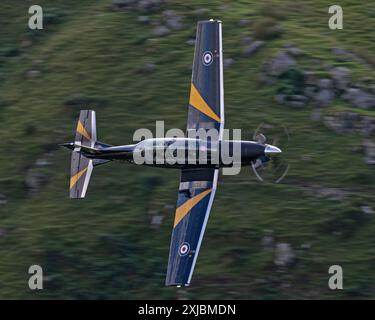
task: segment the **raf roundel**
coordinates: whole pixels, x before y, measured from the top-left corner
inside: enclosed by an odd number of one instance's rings
[[[208,66],[212,64],[213,60],[213,56],[212,52],[208,51],[207,51],[205,52],[204,52],[203,56],[202,61],[205,66]]]
[[[190,246],[189,243],[185,242],[183,243],[182,243],[179,249],[179,254],[180,256],[184,256],[188,254],[190,250]]]

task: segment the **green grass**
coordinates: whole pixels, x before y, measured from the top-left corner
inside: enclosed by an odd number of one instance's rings
[[[344,65],[351,69],[355,78],[374,75],[374,68],[355,63],[338,63],[331,52],[332,46],[358,50],[370,60],[375,51],[374,32],[375,7],[373,3],[354,4],[350,1],[341,1],[344,11],[344,30],[331,32],[327,27],[329,2],[325,1],[277,1],[285,15],[283,19],[272,13],[286,32],[280,37],[266,42],[265,47],[251,58],[242,57],[241,38],[253,35],[252,27],[238,27],[238,21],[247,17],[255,22],[263,19],[269,5],[259,2],[233,1],[230,10],[223,12],[218,9],[220,1],[171,2],[168,6],[185,16],[186,28],[162,38],[151,38],[152,27],[136,23],[139,13],[110,11],[110,1],[70,1],[38,1],[42,6],[59,17],[59,23],[48,26],[42,31],[31,32],[26,29],[28,3],[0,4],[2,30],[0,34],[1,50],[20,50],[16,57],[0,57],[0,193],[7,196],[8,203],[0,206],[0,228],[7,232],[0,239],[0,299],[19,298],[183,298],[264,299],[287,298],[374,298],[374,219],[361,214],[360,205],[374,206],[374,168],[365,164],[362,155],[353,153],[351,149],[363,141],[360,135],[340,135],[311,120],[312,107],[297,109],[275,104],[273,96],[277,87],[261,85],[258,80],[261,64],[279,51],[283,44],[293,42],[308,54],[298,59],[300,68],[321,72],[325,63]],[[223,24],[225,57],[232,57],[236,62],[225,73],[226,128],[243,128],[243,139],[251,139],[254,129],[262,122],[287,127],[291,135],[290,147],[284,151],[292,169],[282,184],[259,184],[249,168],[244,168],[239,176],[221,178],[191,287],[186,289],[164,288],[164,281],[174,212],[166,212],[162,226],[156,230],[150,228],[151,210],[163,211],[165,205],[175,205],[179,171],[126,165],[117,163],[97,168],[93,175],[87,198],[83,201],[68,200],[69,153],[57,148],[57,143],[71,141],[78,111],[92,105],[67,105],[66,101],[78,95],[92,103],[97,113],[99,140],[113,144],[131,143],[134,130],[143,127],[153,129],[157,120],[164,120],[166,128],[185,128],[189,85],[194,47],[185,43],[195,35],[196,20],[211,18],[221,18]],[[282,273],[275,267],[273,249],[264,249],[261,244],[265,230],[272,230],[276,242],[289,242],[296,251],[297,260],[294,266]],[[42,169],[49,179],[37,195],[30,195],[25,186],[25,174],[34,162],[47,154],[52,164]],[[45,290],[36,293],[27,289],[28,267],[32,264],[41,264],[46,272]],[[344,292],[328,291],[328,267],[340,263],[344,269]],[[347,190],[350,194],[341,200],[327,199],[308,189],[313,185]],[[349,110],[375,116],[372,110],[356,110],[338,101],[324,112]],[[36,62],[41,73],[40,78],[26,79],[25,74]],[[200,6],[210,9],[209,16],[198,18],[191,13]],[[146,75],[140,72],[145,63],[155,63],[155,72]],[[32,48],[21,48],[23,39],[33,39]],[[305,243],[312,245],[310,249],[300,248]],[[155,13],[150,18],[157,19],[161,14]],[[311,63],[317,57],[322,64]]]

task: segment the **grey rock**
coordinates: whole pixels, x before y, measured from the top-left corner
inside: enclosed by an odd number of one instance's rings
[[[262,246],[266,248],[270,248],[273,247],[274,240],[272,236],[268,235],[267,235],[263,237],[261,241]]]
[[[330,79],[320,79],[318,82],[318,87],[322,89],[329,89],[333,88],[333,81]]]
[[[47,176],[43,173],[42,173],[35,168],[30,168],[27,172],[25,178],[25,184],[31,194],[35,194],[39,192],[41,188],[48,180]]]
[[[286,103],[290,106],[300,108],[305,106],[306,104],[305,102],[297,101],[288,101],[288,103]]]
[[[48,160],[44,158],[42,158],[38,159],[35,163],[35,166],[40,167],[44,167],[52,164],[51,163],[49,160]]]
[[[293,101],[296,101],[307,102],[308,98],[306,96],[302,95],[290,95],[288,98]]]
[[[274,234],[274,230],[270,229],[265,229],[263,230],[264,234],[269,235],[270,235]],[[268,128],[272,128],[272,126],[268,126],[270,125],[266,126]]]
[[[241,27],[249,26],[251,24],[251,20],[246,19],[242,19],[238,21],[240,22],[237,24]]]
[[[219,7],[219,10],[223,12],[228,11],[231,9],[231,4],[229,3],[223,3],[225,4],[221,4]]]
[[[290,55],[295,56],[300,56],[304,54],[304,52],[300,49],[295,47],[291,47],[287,49],[287,51]]]
[[[372,118],[367,116],[363,116],[362,119],[360,127],[359,125],[359,130],[365,138],[366,137],[370,137],[374,132],[375,134],[375,120]]]
[[[223,67],[226,69],[230,67],[230,66],[234,64],[235,60],[234,62],[234,59],[230,58],[227,58],[223,60]]]
[[[339,133],[352,132],[353,132],[356,123],[358,122],[359,116],[357,113],[347,112],[337,112],[337,113],[327,116],[325,116],[323,122],[325,126]]]
[[[346,91],[342,96],[343,99],[347,101],[354,107],[362,108],[365,109],[374,108],[375,106],[375,96],[362,90],[358,88],[350,88],[346,90]]]
[[[137,9],[144,12],[151,12],[159,10],[162,6],[164,2],[164,0],[141,0],[136,2],[138,2]]]
[[[281,46],[284,48],[290,48],[295,47],[295,44],[293,42],[289,42],[284,44]]]
[[[166,36],[166,35],[170,33],[170,31],[167,27],[163,26],[159,26],[155,27],[152,31],[152,35],[158,37]]]
[[[205,8],[197,8],[199,9],[195,9],[193,12],[194,15],[199,16],[207,15],[210,11],[209,9]]]
[[[155,64],[151,63],[147,63],[143,66],[142,71],[145,73],[151,73],[155,70],[156,66]]]
[[[366,116],[362,116],[356,113],[352,112],[338,112],[324,117],[323,122],[326,127],[335,131],[339,133],[361,133],[363,136],[368,137],[375,133],[375,119]]]
[[[264,73],[260,73],[257,78],[259,79],[257,80],[263,84],[268,85],[275,85],[277,83],[277,79],[270,76],[268,76]]]
[[[274,262],[277,266],[282,267],[287,267],[292,265],[295,261],[295,254],[290,244],[286,243],[279,243],[276,245],[275,252]]]
[[[2,194],[0,194],[0,205],[4,205],[7,204],[8,201],[7,200],[6,196]]]
[[[296,62],[294,58],[290,56],[287,52],[280,52],[267,64],[266,69],[267,74],[274,76],[278,76],[290,69],[290,68],[296,64]]]
[[[33,79],[31,78],[36,78],[40,77],[41,73],[39,70],[38,70],[32,69],[34,70],[28,70],[25,75],[27,77],[25,78]]]
[[[334,47],[333,49],[332,47],[332,53],[336,55],[344,55],[348,54],[348,51],[344,49],[340,48],[338,48]]]
[[[23,40],[21,43],[21,47],[24,48],[28,48],[32,46],[32,41],[30,40]]]
[[[365,155],[365,160],[366,164],[373,165],[375,165],[375,143],[370,140],[365,140],[363,144]]]
[[[264,42],[259,40],[257,40],[253,42],[243,50],[243,54],[246,56],[250,56],[259,50],[264,44]]]
[[[181,30],[184,26],[182,21],[183,19],[182,17],[178,15],[176,11],[172,10],[165,10],[162,12],[162,16],[168,28],[172,29],[173,30]]]
[[[320,122],[322,117],[322,113],[320,109],[318,108],[317,108],[313,110],[311,116],[311,120],[316,122]]]
[[[250,45],[253,41],[253,38],[251,37],[243,37],[241,40],[242,44],[246,45]]]
[[[155,214],[157,215],[153,215],[151,219],[151,226],[149,226],[153,229],[158,229],[161,225],[164,219],[164,216],[159,214]]]
[[[32,69],[37,70],[37,69],[40,65],[44,63],[44,60],[42,59],[35,59],[37,60],[33,60],[31,64],[32,65]]]
[[[321,90],[317,92],[313,99],[318,107],[326,107],[332,103],[335,98],[335,94],[333,90],[331,89],[321,89]]]
[[[344,49],[340,48],[332,48],[332,53],[336,56],[336,60],[344,62],[352,60],[352,54],[348,51]]]
[[[310,185],[305,189],[309,192],[310,192],[316,196],[322,197],[334,200],[341,200],[350,195],[350,192],[347,191],[339,188],[328,187],[324,187],[320,185]]]
[[[363,213],[367,215],[373,215],[374,213],[374,211],[372,207],[368,206],[362,206],[360,207]]]
[[[162,16],[165,18],[169,18],[177,16],[177,15],[176,11],[172,10],[165,10],[162,12]]]
[[[147,16],[139,16],[137,19],[137,21],[141,23],[148,24],[150,23],[150,18]]]
[[[279,104],[284,104],[286,100],[286,95],[282,94],[277,94],[276,96],[275,94],[274,100]]]
[[[329,63],[325,63],[323,66],[324,70],[329,71],[333,70],[335,67],[335,66]]]
[[[145,12],[150,12],[159,10],[164,3],[164,0],[112,0],[112,8],[115,10],[135,10]]]
[[[172,17],[167,19],[166,22],[167,25],[170,29],[175,30],[180,30],[184,28],[184,23],[183,25],[182,18],[177,16],[176,17]]]
[[[348,88],[350,86],[351,82],[351,71],[348,69],[344,67],[336,67],[338,68],[333,68],[330,72],[331,77],[333,81],[334,85],[337,90],[344,90]]]
[[[295,107],[299,107],[297,108],[303,107],[307,104],[308,100],[308,99],[306,96],[302,95],[290,95],[286,97],[286,99],[285,103],[290,106]]]

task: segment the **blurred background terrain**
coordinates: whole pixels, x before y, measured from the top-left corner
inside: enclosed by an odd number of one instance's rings
[[[0,298],[169,299],[310,299],[375,298],[375,77],[375,2],[337,1],[344,11],[344,30],[328,29],[328,8],[332,3],[324,0],[284,1],[81,0],[36,1],[45,9],[44,30],[28,30],[28,9],[35,1],[5,1],[0,4]],[[179,171],[111,163],[94,171],[87,197],[84,201],[70,201],[68,195],[70,153],[57,147],[58,143],[71,141],[80,109],[91,108],[97,111],[98,140],[112,144],[131,144],[133,132],[141,127],[154,129],[156,120],[164,120],[167,128],[185,129],[196,23],[210,18],[221,19],[223,23],[225,114],[227,128],[242,128],[242,138],[250,140],[260,122],[273,131],[288,129],[290,139],[284,155],[290,166],[289,174],[280,184],[260,183],[249,168],[243,168],[239,176],[221,176],[191,287],[178,289],[164,286],[179,176]],[[28,267],[40,263],[45,273],[44,290],[36,292],[28,290]],[[328,290],[328,267],[337,264],[344,269],[344,291]]]

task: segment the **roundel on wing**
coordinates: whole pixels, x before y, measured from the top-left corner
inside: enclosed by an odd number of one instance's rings
[[[208,66],[212,64],[213,60],[213,56],[212,52],[208,51],[207,51],[205,52],[204,52],[202,57],[202,61],[205,66]]]
[[[189,243],[185,242],[181,244],[179,248],[179,254],[180,256],[184,256],[188,254],[190,250],[190,246]]]

